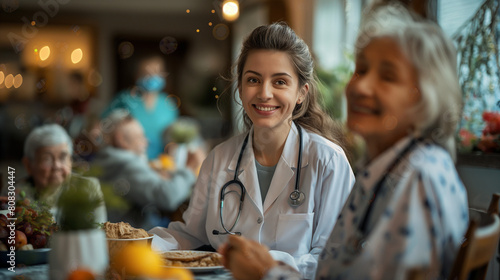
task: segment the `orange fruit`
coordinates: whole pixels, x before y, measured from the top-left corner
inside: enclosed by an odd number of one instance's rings
[[[160,276],[161,279],[176,280],[194,280],[194,277],[192,272],[184,268],[164,268],[161,273]]]
[[[91,271],[84,269],[76,269],[69,273],[66,279],[67,280],[95,280],[95,276],[94,275]]]
[[[163,169],[167,170],[171,170],[175,169],[175,162],[173,157],[166,154],[162,154],[159,156],[159,160]]]
[[[115,255],[114,261],[112,264],[113,269],[121,273],[122,272],[130,276],[137,276],[156,277],[161,274],[164,263],[162,257],[157,253],[152,250],[149,246],[145,244],[131,243],[125,247]]]

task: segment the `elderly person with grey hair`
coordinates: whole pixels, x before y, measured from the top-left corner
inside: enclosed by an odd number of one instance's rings
[[[72,165],[72,140],[64,129],[60,126],[56,124],[48,124],[36,128],[30,133],[25,141],[23,163],[29,176],[26,185],[22,185],[19,189],[25,191],[27,197],[33,199],[45,202],[50,206],[52,212],[56,218],[58,213],[56,206],[59,197],[64,189],[70,187],[86,186],[90,188],[91,193],[102,199],[103,195],[98,180],[71,173]],[[95,221],[99,223],[107,221],[107,214],[104,202],[94,212]]]
[[[374,7],[366,17],[357,41],[355,72],[346,88],[347,108],[347,126],[366,141],[366,162],[358,174],[356,183],[339,216],[331,234],[319,258],[315,279],[407,279],[415,268],[423,272],[425,279],[446,279],[468,224],[467,194],[454,166],[454,134],[461,109],[461,94],[456,71],[456,55],[453,45],[436,24],[413,16],[400,5]],[[291,268],[273,261],[266,249],[254,242],[230,235],[228,244],[220,250],[225,258],[225,264],[232,272],[236,279],[300,279],[300,275]]]
[[[109,215],[112,222],[121,221],[129,222],[132,226],[148,229],[161,224],[169,221],[162,221],[163,212],[175,210],[190,197],[192,187],[196,180],[196,175],[201,164],[205,157],[205,152],[199,150],[189,153],[186,164],[186,168],[180,168],[172,172],[169,177],[162,176],[148,164],[146,153],[148,143],[146,139],[142,125],[125,110],[117,109],[110,113],[107,118],[103,120],[103,133],[107,145],[99,151],[92,164],[101,171],[99,177],[103,183],[113,184],[114,188],[131,206],[127,212],[116,211],[110,209]]]

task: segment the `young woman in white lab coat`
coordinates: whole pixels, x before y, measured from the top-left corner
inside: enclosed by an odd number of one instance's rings
[[[307,46],[289,27],[283,24],[272,24],[256,28],[244,42],[236,68],[236,82],[244,113],[244,118],[248,131],[225,142],[213,149],[203,164],[188,208],[183,217],[185,222],[172,222],[168,228],[156,228],[150,231],[162,238],[153,240],[153,247],[160,249],[193,249],[206,244],[216,248],[227,241],[228,234],[239,234],[268,246],[276,259],[282,260],[298,268],[305,278],[311,278],[316,268],[318,255],[323,247],[354,182],[354,176],[342,147],[342,132],[318,105],[312,58]],[[227,185],[232,179],[239,182]]]

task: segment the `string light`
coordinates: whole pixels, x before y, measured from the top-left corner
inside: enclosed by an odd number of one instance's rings
[[[224,0],[222,7],[223,14],[223,18],[228,21],[232,21],[236,20],[239,16],[239,2],[236,0]]]
[[[41,48],[39,52],[39,56],[41,61],[44,61],[48,59],[50,55],[51,52],[49,46],[45,46]]]
[[[21,74],[17,74],[14,78],[13,85],[15,89],[16,87],[16,89],[20,87],[21,86],[23,82],[23,78]]]
[[[71,54],[71,60],[73,64],[77,64],[78,63],[82,60],[83,56],[83,53],[81,49],[79,48],[78,48],[74,50],[73,51]]]

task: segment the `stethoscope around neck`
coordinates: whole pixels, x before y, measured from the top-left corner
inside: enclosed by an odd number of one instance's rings
[[[241,213],[246,192],[246,190],[242,182],[238,179],[239,169],[240,163],[249,138],[249,134],[247,134],[243,142],[238,158],[235,171],[234,178],[223,185],[220,192],[220,221],[223,228],[225,232],[221,232],[217,230],[213,230],[212,233],[216,235],[232,234],[241,235],[241,232],[233,232],[234,227],[238,223]],[[223,219],[223,208],[225,195],[229,193],[224,192],[229,185],[234,185],[238,186],[241,190],[240,201],[237,216],[235,221],[232,226],[228,229],[225,225]],[[296,176],[295,189],[290,193],[288,201],[291,207],[297,207],[303,204],[305,200],[305,194],[299,190],[302,150],[302,134],[301,127],[295,123],[294,123],[297,128],[299,136],[299,150],[297,163]]]

